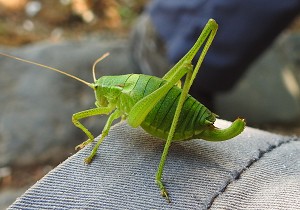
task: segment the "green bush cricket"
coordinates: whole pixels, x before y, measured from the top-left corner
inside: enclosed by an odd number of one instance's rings
[[[140,126],[147,132],[166,141],[165,145],[157,171],[155,180],[163,196],[170,202],[167,190],[162,182],[162,174],[168,151],[172,141],[182,141],[199,138],[209,141],[222,141],[230,139],[240,134],[244,129],[245,125],[245,121],[239,118],[234,121],[231,126],[225,129],[218,129],[213,125],[216,119],[217,115],[213,113],[198,101],[188,94],[190,88],[196,76],[206,54],[213,40],[218,28],[217,23],[212,19],[210,19],[203,30],[193,47],[187,52],[185,56],[166,73],[163,78],[140,74],[132,74],[113,76],[102,76],[97,80],[95,74],[95,65],[109,54],[104,55],[96,61],[93,66],[93,83],[89,83],[79,78],[54,68],[1,53],[1,55],[50,69],[57,72],[64,74],[85,84],[94,90],[96,99],[96,108],[86,110],[73,114],[72,118],[72,122],[88,136],[88,140],[77,146],[76,149],[83,148],[94,140],[94,136],[91,133],[79,120],[92,116],[105,114],[109,116],[107,121],[103,129],[101,137],[94,147],[90,155],[84,159],[85,163],[90,163],[96,154],[101,143],[108,134],[113,121],[119,118],[127,119],[128,124],[133,127]],[[196,54],[204,43],[203,49],[197,62],[195,68],[193,68],[192,61]],[[185,82],[181,90],[181,78],[185,76]]]

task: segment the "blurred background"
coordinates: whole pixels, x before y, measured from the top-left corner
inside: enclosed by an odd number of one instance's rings
[[[103,33],[115,34],[126,37],[136,17],[142,12],[147,0],[140,0],[136,1],[130,0],[65,0],[50,1],[42,0],[37,1],[23,0],[12,0],[10,1],[0,0],[0,19],[1,34],[0,45],[18,46],[44,40],[58,41],[65,38],[70,38],[75,39],[87,35]]]
[[[22,0],[0,0],[0,50],[23,58],[54,67],[75,75],[89,82],[92,81],[91,67],[96,59],[106,52],[111,52],[110,56],[97,65],[98,78],[102,75],[121,74],[138,72],[136,65],[132,63],[130,53],[130,35],[135,22],[144,9],[149,0],[64,0],[50,1],[42,0],[38,1]],[[75,153],[74,147],[86,139],[82,132],[72,125],[71,118],[72,114],[94,106],[94,93],[87,87],[69,78],[43,69],[0,56],[0,209],[3,209],[10,204],[20,195],[53,168],[68,157]],[[246,118],[248,125],[273,132],[286,135],[300,135],[300,56],[300,21],[299,17],[248,70],[246,74],[233,90],[227,93],[217,95],[215,101],[215,111],[223,119],[232,120],[239,116]],[[102,116],[84,120],[84,124],[97,136],[100,132],[107,118]]]

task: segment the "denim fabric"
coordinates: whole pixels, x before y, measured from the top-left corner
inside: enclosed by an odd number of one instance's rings
[[[251,62],[261,54],[272,42],[279,33],[290,24],[293,19],[299,14],[300,8],[300,1],[296,0],[276,0],[272,1],[264,0],[252,0],[248,1],[232,0],[190,0],[186,1],[178,0],[153,0],[149,6],[148,11],[155,28],[157,32],[166,44],[168,58],[172,63],[176,63],[190,48],[194,43],[209,18],[215,19],[219,25],[219,29],[215,39],[205,59],[203,68],[201,69],[193,87],[192,93],[196,90],[200,90],[212,93],[230,89],[242,75]]]
[[[89,165],[83,165],[83,159],[91,152],[91,145],[80,151],[58,166],[32,187],[12,204],[8,209],[160,209],[224,209],[299,209],[300,203],[300,139],[282,136],[247,127],[243,133],[232,140],[216,143],[199,140],[194,140],[172,144],[164,170],[163,180],[169,192],[172,203],[168,203],[162,198],[154,180],[156,171],[164,145],[163,141],[150,136],[140,128],[134,129],[123,122],[115,125],[101,146],[93,162]],[[230,123],[220,120],[216,123],[225,128]]]

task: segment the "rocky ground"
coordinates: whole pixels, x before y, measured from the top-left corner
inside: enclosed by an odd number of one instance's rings
[[[93,92],[85,86],[62,76],[33,66],[2,57],[0,57],[1,68],[0,73],[0,196],[0,209],[4,209],[28,188],[64,159],[74,153],[74,147],[85,139],[81,132],[71,124],[70,118],[73,113],[92,107],[94,102]],[[97,75],[129,73],[138,71],[131,60],[129,47],[128,34],[132,22],[142,9],[144,3],[136,4],[131,3],[130,7],[121,6],[132,1],[94,1],[96,5],[91,5],[90,1],[81,1],[81,6],[76,6],[64,1],[57,1],[57,5],[48,5],[46,1],[21,1],[17,4],[6,5],[7,1],[0,0],[0,44],[1,52],[5,51],[18,56],[67,71],[91,82],[91,68],[93,61],[108,50],[112,54],[103,62],[98,64]],[[286,135],[300,135],[300,86],[299,70],[300,35],[297,24],[280,36],[274,44],[250,69],[233,91],[216,97],[216,111],[222,118],[230,120],[235,119],[237,113],[247,119],[248,124],[259,128]],[[87,126],[92,128],[93,132],[98,133],[106,118],[93,119],[84,122]],[[62,11],[53,15],[53,9]]]

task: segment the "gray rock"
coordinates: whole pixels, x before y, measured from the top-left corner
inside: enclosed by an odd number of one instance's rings
[[[6,57],[0,56],[0,111],[0,167],[11,164],[18,165],[41,163],[47,161],[58,161],[74,152],[74,147],[86,139],[85,135],[72,124],[71,119],[72,114],[87,109],[94,107],[94,93],[90,88],[74,80],[54,72],[39,67],[14,60]],[[92,82],[92,66],[95,60],[106,52],[111,52],[110,56],[97,65],[97,73],[98,77],[105,75],[122,74],[134,72],[134,67],[130,59],[127,43],[121,40],[117,41],[113,40],[109,42],[102,40],[83,40],[81,41],[69,41],[61,43],[40,43],[16,49],[6,50],[7,53],[26,59],[60,69],[77,76],[87,81]],[[98,136],[101,131],[106,118],[90,118],[83,122]]]
[[[231,92],[217,96],[216,105],[217,112],[222,118],[232,120],[238,116],[242,116],[246,118],[248,123],[252,124],[269,123],[286,123],[299,122],[300,116],[300,60],[299,56],[300,48],[300,34],[295,32],[293,33],[284,34],[278,38],[271,48],[267,50],[259,60],[253,64],[244,77]]]

